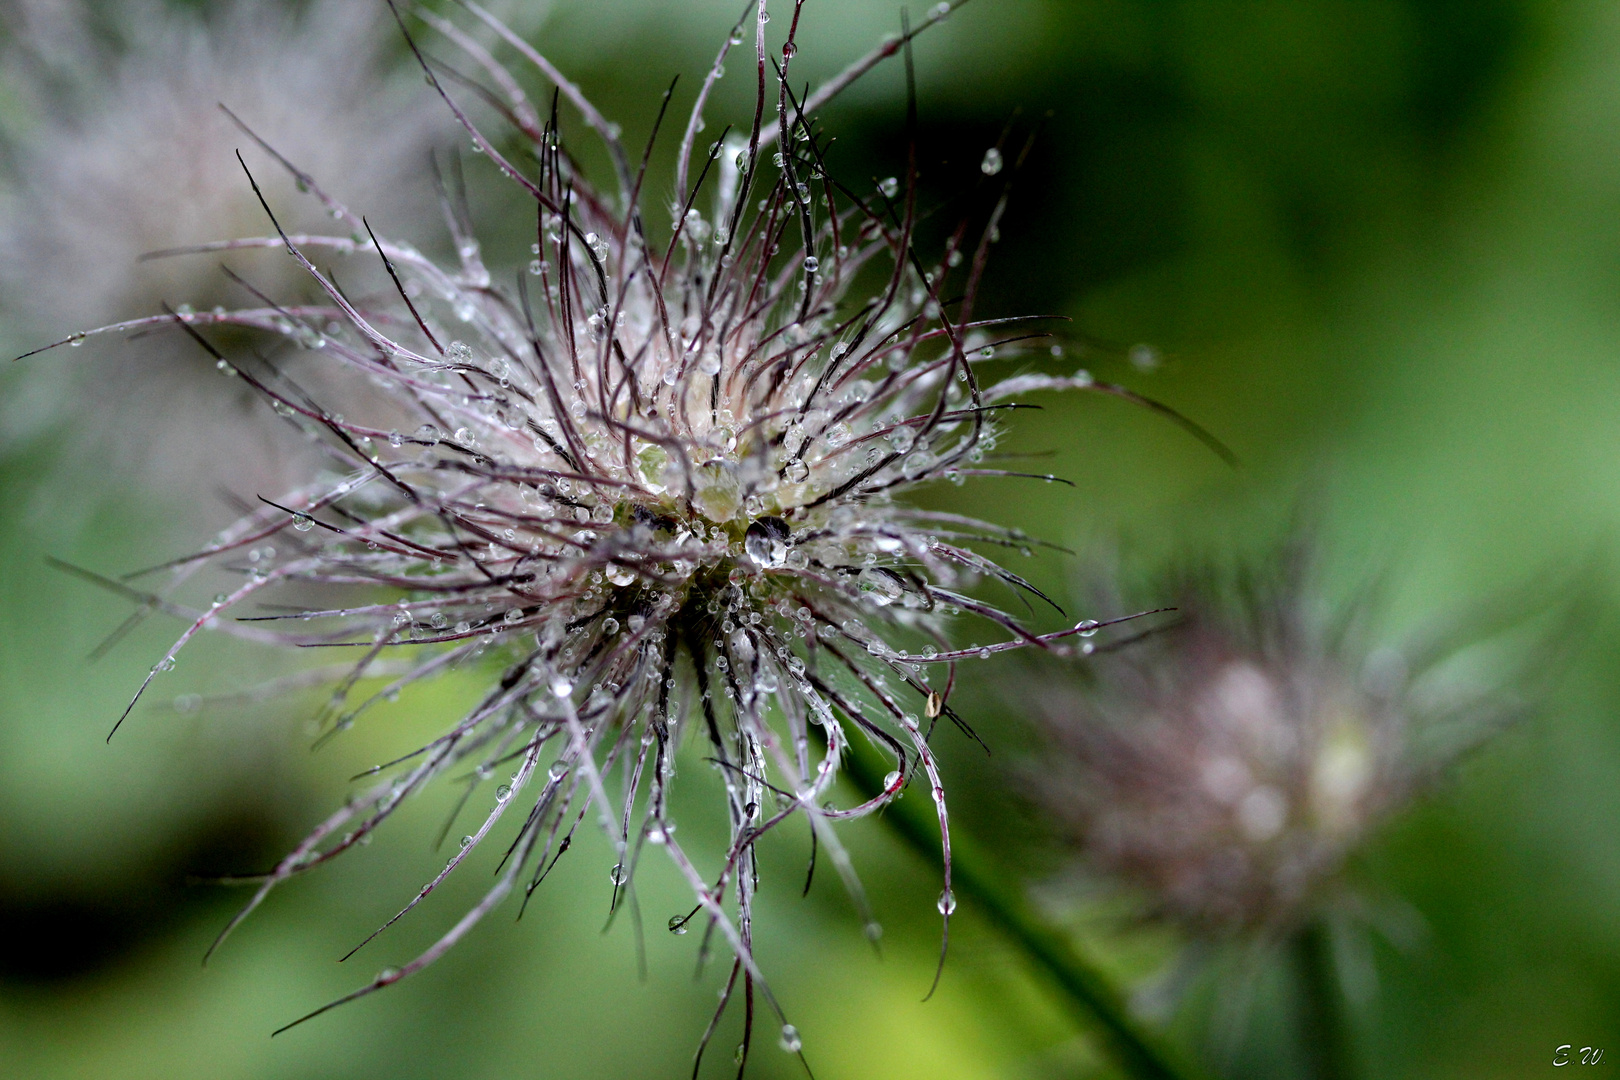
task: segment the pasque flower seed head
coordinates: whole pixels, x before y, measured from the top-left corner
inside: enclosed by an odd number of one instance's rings
[[[1000,208],[975,242],[957,233],[927,265],[917,247],[915,182],[848,189],[833,176],[811,118],[815,107],[908,40],[890,40],[803,102],[791,92],[793,15],[782,49],[767,49],[764,0],[719,49],[678,141],[673,198],[657,196],[620,132],[542,55],[472,3],[465,6],[490,34],[558,88],[550,110],[536,109],[515,78],[468,30],[426,12],[420,15],[487,83],[514,135],[497,146],[468,115],[438,64],[422,66],[483,157],[529,199],[531,260],[508,282],[489,271],[453,169],[442,180],[456,255],[447,265],[381,232],[288,161],[286,165],[344,227],[339,234],[288,232],[219,243],[207,250],[282,249],[309,277],[311,296],[284,302],[244,281],[255,303],[221,312],[172,312],[107,329],[178,328],[329,452],[330,474],[255,508],[198,555],[176,562],[150,602],[193,619],[165,661],[205,628],[356,656],[323,719],[338,731],[405,686],[460,665],[499,666],[478,703],[437,738],[385,768],[267,874],[247,911],[278,884],[364,841],[408,796],[449,772],[489,786],[482,817],[418,901],[500,830],[503,858],[494,887],[439,943],[356,991],[363,995],[426,967],[513,890],[533,891],[586,816],[595,817],[615,848],[610,880],[617,903],[650,845],[689,881],[697,907],[670,928],[702,920],[735,954],[721,1009],[735,987],[770,998],[752,951],[756,840],[795,815],[805,818],[877,935],[832,823],[876,811],[916,778],[933,790],[946,853],[944,895],[951,898],[947,805],[927,730],[950,709],[948,667],[958,660],[1070,637],[1078,628],[1037,636],[964,589],[983,576],[1024,583],[966,546],[977,539],[1017,547],[1013,534],[980,521],[909,507],[896,496],[924,482],[993,472],[978,466],[994,412],[1011,394],[1093,381],[1030,376],[987,387],[976,369],[993,338],[1026,339],[1031,328],[975,319],[974,299]],[[668,806],[677,740],[688,730],[721,771],[732,842],[719,860],[698,860],[680,840]],[[707,96],[743,35],[753,38],[757,106],[742,126],[698,146]],[[833,783],[855,737],[895,763],[884,790],[858,806],[836,806]],[[599,190],[565,148],[556,118],[566,107],[604,146],[613,181]],[[216,570],[240,574],[224,599],[198,612],[182,603],[189,581]],[[950,615],[987,619],[1000,642],[953,648]],[[321,394],[288,377],[280,359],[296,352],[322,358]],[[361,680],[400,654],[406,669],[372,696],[352,700]],[[961,1],[936,7],[918,31],[946,17]]]
[[[1174,623],[1125,648],[1103,647],[1074,679],[1053,678],[1022,694],[1049,743],[1049,751],[1024,772],[1042,821],[1092,869],[1136,888],[1150,911],[1203,938],[1276,937],[1290,933],[1321,907],[1349,853],[1456,759],[1521,712],[1524,674],[1545,663],[1545,646],[1517,647],[1491,665],[1491,677],[1459,669],[1457,661],[1473,650],[1510,647],[1503,635],[1471,624],[1393,644],[1372,631],[1374,612],[1367,596],[1336,609],[1322,601],[1309,543],[1300,540],[1261,568],[1189,573],[1152,591],[1175,608]]]
[[[431,149],[450,146],[460,130],[412,72],[389,54],[385,7],[325,0],[292,8],[275,0],[242,0],[208,12],[129,0],[93,5],[75,0],[26,1],[0,7],[0,80],[9,99],[0,127],[13,190],[0,192],[0,316],[11,329],[43,334],[156,312],[162,300],[208,310],[242,295],[207,259],[141,259],[150,252],[260,229],[264,215],[230,151],[245,139],[222,103],[310,173],[329,178],[339,194],[398,227],[436,220],[432,189],[415,181]],[[57,516],[64,513],[64,495],[136,485],[153,493],[186,528],[216,516],[214,501],[171,497],[191,488],[276,492],[309,465],[249,387],[217,378],[200,350],[176,350],[163,334],[19,369],[0,406],[0,447],[12,449],[52,428],[70,427],[57,472],[38,485]],[[301,283],[302,271],[291,261],[267,252],[237,257],[233,268],[277,295]],[[289,201],[284,222],[304,228],[331,221],[315,200]],[[292,194],[297,179],[277,175],[268,192]],[[273,161],[249,145],[249,163]]]

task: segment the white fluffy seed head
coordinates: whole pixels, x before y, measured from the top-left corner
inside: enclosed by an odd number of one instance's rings
[[[335,194],[390,222],[428,224],[436,215],[432,193],[415,181],[431,148],[451,145],[454,124],[413,73],[407,82],[386,58],[379,9],[327,0],[294,15],[283,3],[232,4],[208,18],[158,5],[122,2],[101,7],[29,1],[5,13],[11,34],[0,65],[16,84],[0,128],[18,181],[0,205],[0,305],[10,326],[40,334],[154,313],[163,302],[207,309],[241,303],[245,293],[218,271],[220,258],[262,290],[279,295],[301,284],[301,271],[282,255],[249,251],[208,258],[142,260],[151,252],[257,232],[265,219],[232,153],[242,146],[257,165],[276,166],[220,108],[222,103],[308,172],[331,179]],[[98,478],[154,489],[226,484],[238,490],[276,491],[302,462],[243,384],[221,380],[208,359],[144,337],[30,366],[0,409],[0,446],[15,446],[57,425],[73,424],[74,483],[52,483],[53,500],[65,489],[81,489],[92,461]],[[330,228],[331,216],[315,199],[295,200],[297,180],[277,170],[266,185],[286,206],[289,229]]]

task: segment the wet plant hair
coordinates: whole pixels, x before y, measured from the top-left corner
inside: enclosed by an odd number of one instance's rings
[[[654,140],[639,154],[549,60],[470,0],[465,12],[557,89],[543,109],[470,31],[426,10],[416,15],[477,70],[470,75],[432,57],[401,16],[407,42],[475,148],[532,202],[533,261],[508,284],[486,269],[454,164],[439,180],[458,257],[449,267],[377,231],[289,160],[280,163],[348,229],[345,235],[286,232],[209,244],[193,252],[282,247],[309,276],[313,298],[285,302],[232,275],[254,302],[231,311],[172,311],[95,332],[179,331],[326,450],[331,475],[252,507],[204,550],[147,572],[168,575],[162,587],[124,593],[190,623],[146,679],[142,693],[205,628],[255,640],[351,654],[320,718],[328,738],[410,684],[478,661],[494,672],[477,704],[426,745],[367,774],[370,782],[275,865],[221,939],[278,885],[364,842],[407,798],[442,776],[465,784],[460,806],[485,793],[483,817],[403,916],[486,842],[505,843],[496,884],[447,934],[409,964],[387,970],[333,1006],[388,986],[428,966],[514,891],[530,895],[591,816],[614,844],[613,903],[632,901],[637,862],[654,849],[691,885],[696,907],[670,927],[703,926],[703,953],[720,941],[734,958],[708,1038],[735,995],[745,1002],[744,1061],[759,995],[782,1024],[781,1046],[798,1053],[799,1040],[753,958],[756,841],[795,816],[807,820],[875,940],[879,932],[833,824],[877,811],[915,780],[932,793],[944,856],[941,964],[954,903],[945,786],[928,741],[940,717],[972,735],[950,702],[956,662],[1029,646],[1061,651],[1093,622],[1041,635],[969,591],[982,580],[1040,594],[970,545],[1023,548],[1030,540],[988,522],[908,506],[898,496],[927,481],[999,475],[984,459],[1013,396],[1063,387],[1125,393],[1076,375],[1024,375],[986,386],[979,369],[1047,335],[1031,319],[980,319],[974,303],[1006,198],[1004,185],[975,235],[963,224],[931,255],[919,250],[915,151],[905,177],[849,188],[828,168],[814,110],[882,58],[906,51],[912,38],[965,2],[944,3],[811,95],[794,93],[791,76],[803,0],[794,1],[779,50],[766,47],[766,0],[750,5],[708,69],[678,142],[669,238],[653,238],[646,178]],[[681,737],[700,743],[723,777],[731,844],[706,872],[676,837],[668,799]],[[748,121],[699,150],[705,103],[728,57],[751,40],[756,99]],[[834,783],[855,739],[893,762],[880,793],[857,805],[836,805]],[[590,183],[560,136],[559,111],[576,112],[605,149],[613,176],[604,190]],[[320,395],[288,376],[284,357],[314,354],[322,366]],[[460,106],[477,98],[513,131],[498,144]],[[237,577],[210,605],[187,601],[210,573]],[[997,640],[963,647],[956,622],[982,619]],[[361,681],[387,673],[385,685],[361,697]],[[982,171],[1002,171],[999,147]]]

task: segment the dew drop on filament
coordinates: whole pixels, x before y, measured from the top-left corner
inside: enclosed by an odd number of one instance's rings
[[[761,568],[774,568],[782,566],[786,562],[790,529],[786,521],[778,517],[768,516],[759,518],[751,524],[746,531],[744,542],[745,551],[752,563]]]

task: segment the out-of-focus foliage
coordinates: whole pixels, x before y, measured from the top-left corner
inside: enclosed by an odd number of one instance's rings
[[[1114,400],[1049,398],[1000,449],[1053,453],[1035,466],[1074,479],[1075,490],[988,480],[938,492],[937,505],[1013,519],[1033,534],[1084,549],[1105,539],[1166,558],[1191,538],[1265,533],[1304,479],[1317,491],[1347,589],[1372,562],[1393,573],[1393,620],[1414,620],[1607,549],[1620,513],[1620,18],[1609,5],[1506,2],[1275,3],[977,0],[916,48],[924,185],[940,197],[970,181],[1005,125],[1035,137],[992,259],[992,308],[1070,316],[1080,337],[1054,371],[1080,363],[1191,415],[1244,459],[1235,473],[1173,424]],[[582,841],[516,925],[499,917],[421,978],[270,1041],[267,1032],[357,981],[333,963],[444,862],[421,843],[450,807],[425,800],[374,846],[270,902],[206,971],[196,961],[238,896],[184,884],[187,874],[260,868],[345,788],[344,778],[422,737],[421,721],[470,691],[451,680],[310,755],[306,699],[139,710],[110,747],[100,741],[169,632],[144,624],[95,665],[83,658],[130,608],[46,567],[47,554],[118,574],[198,545],[145,490],[124,483],[91,511],[57,515],[39,485],[74,448],[80,415],[39,433],[0,465],[0,918],[0,1075],[140,1077],[613,1076],[682,1074],[713,998],[690,981],[691,941],[662,932],[683,888],[675,880],[644,882],[649,977],[637,981],[635,935],[626,921],[598,936],[609,898],[607,847]],[[1560,1044],[1620,1046],[1620,740],[1613,618],[1597,617],[1545,715],[1497,740],[1434,799],[1374,838],[1356,872],[1412,905],[1424,930],[1409,948],[1378,952],[1379,1005],[1355,1021],[1366,1076],[1536,1076]],[[836,888],[764,892],[765,956],[819,1076],[1060,1076],[1105,1069],[1046,986],[963,902],[941,993],[922,1005],[937,948],[936,877],[871,822],[850,837],[887,932],[878,960]],[[531,35],[639,142],[670,75],[699,73],[739,4],[557,3],[517,6]],[[836,170],[863,185],[902,166],[903,78],[885,68],[825,114]],[[862,51],[899,13],[864,0],[811,0],[797,69],[812,81]],[[955,820],[981,840],[1013,847],[978,748],[940,731]],[[275,675],[275,658],[223,647],[170,675],[177,693],[228,692]],[[441,933],[465,896],[435,897],[360,960],[367,974]],[[1100,930],[1080,935],[1123,975],[1151,970],[1170,944],[1112,940]],[[1243,1076],[1293,1076],[1283,1037],[1260,1022],[1247,1035]],[[969,684],[961,699],[992,748],[1016,745],[1015,724]],[[794,877],[807,851],[786,840],[761,851],[777,880]],[[1062,591],[1073,566],[1042,554],[1027,564],[1036,583]],[[732,65],[716,115],[748,99],[746,65]],[[117,364],[118,351],[84,348],[27,362]],[[15,353],[43,342],[8,313],[0,337]],[[28,174],[6,155],[7,212],[23,203]],[[765,1053],[758,1075],[793,1075],[792,1059]],[[510,259],[525,258],[527,219],[504,240]],[[31,107],[26,94],[6,86],[7,121]],[[25,372],[0,373],[9,405]]]

